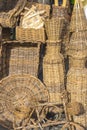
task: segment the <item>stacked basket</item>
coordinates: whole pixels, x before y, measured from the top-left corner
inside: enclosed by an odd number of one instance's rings
[[[85,31],[86,29],[86,18],[82,16],[84,16],[84,15],[82,11],[84,9],[81,6],[81,5],[80,1],[76,1],[76,5],[75,3],[72,17],[71,26],[72,30],[70,30],[72,33],[70,41],[68,55],[69,55],[70,69],[67,76],[67,90],[70,92],[71,96],[71,102],[78,102],[82,104],[84,110],[80,110],[83,111],[78,115],[73,115],[73,117],[74,121],[82,125],[87,129],[87,100],[86,102],[87,96],[87,70],[85,66],[87,54],[87,32]]]

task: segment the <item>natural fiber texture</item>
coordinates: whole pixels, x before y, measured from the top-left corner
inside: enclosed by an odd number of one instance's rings
[[[1,75],[2,78],[8,75],[21,74],[30,74],[37,77],[38,75],[39,58],[40,44],[37,43],[33,44],[24,43],[26,44],[13,43],[8,44],[2,45],[2,54],[1,58],[2,62],[1,61],[2,65],[1,63],[2,68]]]
[[[1,118],[0,122],[2,126],[2,121],[3,121],[5,125],[5,123],[9,124],[13,123],[15,115],[18,122],[18,119],[22,120],[28,116],[29,116],[30,113],[33,108],[38,104],[42,102],[47,102],[48,100],[48,93],[45,87],[41,82],[41,81],[34,77],[29,75],[13,75],[15,76],[10,76],[0,81],[0,120]],[[9,129],[13,129],[11,128],[13,127],[9,128]]]
[[[52,8],[52,17],[67,17],[68,11],[66,7],[58,6],[53,5]]]
[[[46,10],[45,11],[45,12],[43,16],[43,17],[48,18],[50,17],[50,5],[38,3],[32,2],[28,2],[26,5],[26,7],[31,8],[32,5],[35,5],[38,11]]]
[[[76,60],[72,59],[73,61],[73,65],[71,61],[71,67],[68,73],[67,78],[67,89],[69,93],[70,91],[71,97],[71,102],[80,102],[82,105],[84,109],[84,113],[83,114],[78,116],[74,116],[74,121],[81,124],[82,125],[87,128],[87,106],[86,108],[87,104],[87,100],[86,102],[87,94],[86,90],[87,88],[87,69],[85,67],[85,57],[83,60],[82,58],[80,59],[79,60],[75,58],[75,59]],[[80,60],[80,62],[78,61]]]
[[[16,5],[15,8],[7,12],[1,12],[0,15],[0,24],[4,27],[14,27],[16,24],[17,20],[17,16],[20,14],[24,7],[26,3],[26,0],[19,0]]]
[[[35,42],[45,42],[45,33],[44,28],[38,29],[30,29],[26,28],[26,29],[19,26],[17,26],[16,29],[16,40],[21,41]]]
[[[77,102],[71,102],[67,104],[67,111],[69,115],[77,115],[78,116],[84,113],[84,109],[81,103]]]
[[[64,29],[64,18],[50,18],[52,19],[45,20],[45,24],[46,32],[48,40],[54,41],[58,41],[63,37],[63,33],[65,32],[63,29]],[[64,32],[63,32],[63,31],[64,31]]]
[[[70,26],[70,30],[71,32],[75,31],[79,30],[77,31],[83,30],[87,30],[87,22],[83,8],[81,4],[81,1],[79,0],[75,2],[77,3],[74,5],[74,7],[71,20]]]
[[[87,56],[87,39],[86,35],[87,37],[87,32],[86,32],[80,31],[82,32],[77,32],[73,33],[70,39],[69,47],[68,54],[68,55],[78,58],[85,57],[86,54]]]
[[[64,89],[64,67],[63,56],[60,54],[59,49],[60,51],[60,46],[56,45],[47,45],[47,47],[46,54],[43,61],[43,80],[45,84],[46,85],[49,92],[50,98],[50,102],[58,102],[60,104],[62,103],[61,99],[61,95],[60,95],[61,93]]]

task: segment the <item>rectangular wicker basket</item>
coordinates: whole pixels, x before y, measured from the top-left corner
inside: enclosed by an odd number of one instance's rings
[[[17,26],[16,29],[16,40],[21,41],[35,42],[40,42],[44,43],[45,41],[45,32],[44,28],[38,29],[27,29],[29,28],[25,29],[27,28],[23,28],[19,26]]]
[[[31,44],[29,43],[30,44],[26,43],[22,44],[18,43],[8,43],[3,45],[2,44],[2,48],[1,52],[2,50],[1,59],[1,69],[0,78],[1,78],[5,77],[9,75],[20,74],[28,74],[32,75],[36,77],[38,76],[38,70],[39,62],[39,58],[40,44],[36,43]]]

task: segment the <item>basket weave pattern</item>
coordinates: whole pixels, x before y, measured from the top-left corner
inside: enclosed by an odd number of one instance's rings
[[[27,29],[29,28],[25,29],[23,28],[18,26],[17,28],[16,26],[16,40],[22,41],[35,42],[45,42],[45,33],[44,28],[38,29]]]
[[[14,44],[9,44],[3,45],[2,50],[2,77],[4,77],[8,75],[19,74],[30,74],[34,76],[37,76],[38,74],[39,57],[39,51],[40,49],[39,46],[40,48],[39,44],[32,44],[34,45],[30,44],[32,45],[28,44],[23,44],[21,45],[17,43],[16,44],[12,45]]]
[[[62,18],[52,18],[45,21],[45,26],[48,40],[53,41],[57,41],[61,39],[63,35],[64,21],[64,19]]]
[[[48,45],[47,46],[46,55],[45,55],[43,63],[43,78],[45,85],[46,85],[49,92],[50,98],[50,102],[58,102],[60,104],[62,103],[60,95],[61,95],[61,93],[64,89],[64,69],[63,58],[61,54],[59,53],[60,47],[60,45],[58,48],[58,45],[52,45],[54,46]]]

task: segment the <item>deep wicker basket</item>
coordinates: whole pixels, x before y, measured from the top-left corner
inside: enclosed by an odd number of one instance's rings
[[[12,125],[14,121],[15,116],[16,118],[16,122],[19,123],[18,120],[18,119],[22,120],[26,118],[27,114],[29,115],[32,109],[38,104],[42,102],[47,102],[48,100],[48,93],[45,87],[42,82],[38,79],[34,77],[27,74],[28,75],[22,74],[24,75],[19,75],[9,76],[0,81],[0,124],[6,126],[4,127],[8,127],[8,129],[12,129],[13,126]]]
[[[64,22],[64,18],[53,18],[46,20],[45,23],[46,32],[48,40],[52,41],[56,41],[55,42],[60,40],[63,36],[63,32],[66,32],[62,29],[64,29],[64,24],[65,26]]]
[[[36,43],[32,44],[27,43],[23,44],[17,43],[9,43],[11,44],[6,44],[2,45],[2,49],[1,62],[2,69],[1,70],[1,78],[5,77],[9,75],[20,74],[30,74],[37,77],[38,75],[39,58],[40,44]]]
[[[45,32],[44,28],[38,29],[27,29],[29,28],[26,29],[19,26],[17,26],[16,29],[16,40],[21,41],[35,42],[40,42],[44,43],[46,39],[45,40],[46,36],[45,38]]]

